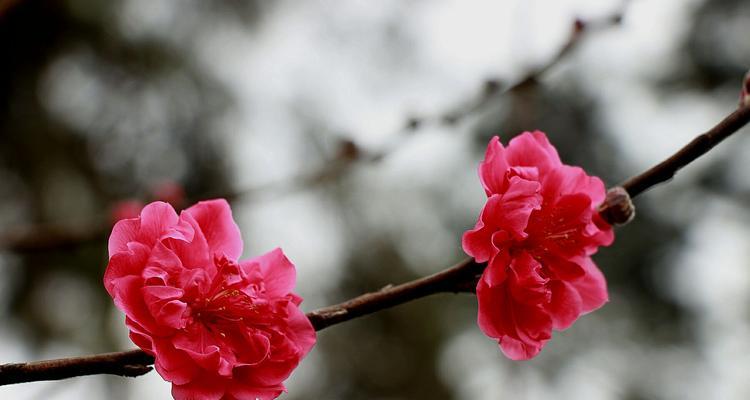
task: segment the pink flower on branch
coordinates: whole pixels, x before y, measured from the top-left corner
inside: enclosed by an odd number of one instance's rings
[[[110,259],[104,278],[105,286],[118,308],[124,312],[132,341],[146,352],[154,356],[156,370],[166,380],[172,382],[172,393],[176,400],[217,400],[274,399],[285,389],[283,383],[316,342],[314,328],[299,307],[302,299],[292,292],[296,278],[295,268],[279,248],[251,260],[237,261],[243,246],[239,230],[232,218],[230,207],[223,199],[199,203],[177,214],[169,203],[155,202],[144,207],[138,218],[121,220],[114,227],[109,240]]]
[[[552,329],[563,330],[571,326],[580,315],[599,308],[608,300],[605,278],[590,258],[599,247],[611,244],[614,238],[612,228],[598,216],[595,208],[605,199],[605,186],[599,178],[589,176],[580,168],[562,164],[556,151],[543,132],[526,132],[511,140],[506,149],[495,136],[490,142],[484,159],[479,168],[479,176],[488,198],[475,227],[462,236],[463,249],[478,262],[489,262],[476,288],[479,306],[478,324],[485,334],[498,340],[501,349],[510,359],[523,360],[535,357],[551,337]]]

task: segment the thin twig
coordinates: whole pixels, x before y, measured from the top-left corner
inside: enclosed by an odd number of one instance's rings
[[[471,292],[486,265],[469,259],[465,260],[441,272],[396,286],[390,286],[375,292],[368,293],[342,303],[313,311],[306,314],[317,331],[327,327],[433,294],[447,292]],[[135,376],[147,373],[154,360],[151,356],[140,350],[38,362],[0,365],[0,385],[43,380],[56,380],[79,376],[97,374],[110,374],[126,376]],[[622,185],[629,193],[631,197],[637,196],[653,186],[669,179],[680,169],[710,150],[720,142],[750,122],[750,107],[742,107],[731,114],[709,131],[697,137],[672,156],[641,174],[629,179]]]
[[[750,121],[750,105],[740,108],[725,118],[718,124],[703,134],[698,136],[670,157],[641,174],[633,177],[621,184],[633,198],[657,184],[671,180],[679,170],[710,150],[719,143],[744,126]]]
[[[318,331],[330,326],[343,322],[433,294],[447,292],[457,293],[462,292],[473,292],[476,286],[476,281],[486,266],[484,263],[477,263],[468,258],[451,267],[435,274],[395,286],[388,286],[378,291],[367,293],[342,303],[312,311],[306,315]]]

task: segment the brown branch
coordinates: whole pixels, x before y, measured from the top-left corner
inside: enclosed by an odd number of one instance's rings
[[[698,136],[670,157],[646,171],[625,181],[621,186],[633,197],[638,195],[658,184],[670,180],[679,170],[710,150],[719,143],[744,126],[750,121],[750,106],[745,106],[738,109],[724,119],[718,124],[705,133]]]
[[[106,239],[110,225],[103,223],[92,223],[89,225],[83,225],[78,227],[74,227],[51,225],[38,225],[30,227],[20,227],[4,233],[0,233],[0,248],[22,253],[31,253],[45,251],[50,251],[65,250],[78,247],[83,243]]]
[[[387,153],[398,146],[405,137],[404,133],[413,133],[429,124],[449,126],[455,126],[461,122],[467,117],[482,110],[491,105],[493,101],[506,94],[525,89],[539,81],[545,74],[567,58],[576,49],[582,44],[586,36],[614,27],[620,24],[629,1],[625,0],[619,9],[611,15],[598,19],[588,21],[577,19],[573,22],[569,36],[559,50],[543,64],[529,69],[520,79],[509,85],[505,85],[497,79],[486,79],[478,92],[471,100],[463,102],[449,110],[432,116],[409,116],[403,125],[402,135],[397,136],[393,143],[382,153]],[[377,158],[381,158],[386,154],[382,154]]]
[[[465,260],[441,272],[396,286],[388,286],[378,291],[365,294],[339,304],[312,311],[306,314],[317,331],[327,327],[404,303],[434,294],[446,292],[472,292],[478,278],[483,271],[486,265],[469,259]],[[56,380],[79,376],[97,374],[111,374],[125,376],[136,376],[147,373],[154,359],[139,349],[130,351],[56,360],[0,365],[0,385],[43,380]],[[633,198],[655,185],[670,179],[680,169],[711,149],[723,140],[750,122],[750,107],[745,106],[735,111],[706,133],[700,135],[672,156],[643,173],[626,181],[623,186]],[[622,206],[615,201],[600,209],[602,216],[611,208]],[[618,190],[610,191],[618,195]]]
[[[26,363],[5,364],[0,366],[0,385],[37,381],[57,380],[80,376],[99,374],[107,374],[131,377],[139,376],[151,371],[154,360],[153,357],[140,350],[133,350],[122,352],[101,354],[97,355]]]
[[[433,294],[447,292],[457,293],[462,292],[473,292],[476,285],[476,281],[486,266],[484,263],[477,263],[468,258],[451,267],[435,274],[395,286],[387,286],[378,291],[367,293],[342,303],[312,311],[307,316],[317,331],[321,330],[329,326],[343,322]]]

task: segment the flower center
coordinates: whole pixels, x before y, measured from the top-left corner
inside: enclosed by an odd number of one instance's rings
[[[257,316],[259,312],[259,305],[246,291],[250,286],[242,276],[238,264],[224,257],[215,259],[217,272],[208,291],[194,301],[192,305],[194,318],[207,326],[212,326],[230,324],[243,324],[247,318]]]

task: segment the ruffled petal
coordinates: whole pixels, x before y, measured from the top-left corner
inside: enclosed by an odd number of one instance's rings
[[[577,290],[582,302],[581,313],[587,313],[599,308],[608,301],[608,295],[606,279],[602,273],[590,257],[582,257],[578,263],[585,270],[585,274],[580,278],[569,283]]]
[[[291,341],[298,348],[297,355],[301,358],[308,354],[316,343],[316,332],[310,321],[304,313],[293,303],[288,303],[287,308],[288,317],[287,324],[288,333],[287,335]]]
[[[545,343],[544,342],[530,343],[520,341],[509,336],[503,336],[499,341],[499,345],[504,355],[505,355],[512,360],[517,361],[522,361],[532,359],[540,353]]]
[[[550,143],[545,134],[539,130],[532,132],[525,132],[515,137],[510,141],[506,150],[506,157],[507,161],[510,166],[532,166],[538,168],[540,177],[544,176],[550,171],[561,166],[562,163],[556,150]]]
[[[525,252],[519,254],[514,256],[510,264],[509,272],[511,276],[508,287],[515,302],[531,305],[541,304],[549,301],[549,293],[546,285],[549,279],[541,275],[542,265]]]
[[[586,272],[584,268],[576,262],[577,258],[570,260],[551,253],[547,253],[542,256],[543,263],[552,278],[566,281],[570,281],[578,279],[583,276]]]
[[[150,250],[140,243],[130,243],[125,250],[117,253],[111,257],[106,268],[103,279],[104,285],[110,296],[114,297],[114,280],[127,276],[140,276],[146,265]]]
[[[568,328],[575,322],[582,312],[582,299],[578,292],[571,284],[561,281],[553,281],[549,284],[552,296],[550,301],[547,305],[546,309],[552,319],[553,328],[559,330],[563,330]]]
[[[271,343],[267,336],[257,332],[243,331],[242,334],[242,341],[240,345],[235,347],[238,353],[238,361],[237,366],[252,365],[256,365],[267,359],[271,350]]]
[[[492,195],[483,208],[474,229],[465,232],[462,237],[462,247],[467,254],[472,257],[478,262],[486,262],[498,252],[497,248],[493,247],[493,235],[498,234],[498,227],[491,223],[494,219],[493,215],[499,212],[499,206],[502,200],[502,196],[498,195]],[[508,237],[507,233],[503,231],[502,235]]]
[[[168,229],[176,224],[178,219],[177,215],[171,205],[163,202],[154,202],[145,206],[141,212],[139,219],[130,219],[122,220],[116,223],[110,236],[108,245],[110,257],[116,253],[122,251],[127,251],[127,244],[134,241],[140,242],[148,247],[152,247]]]
[[[597,177],[587,175],[582,168],[573,166],[563,165],[547,172],[542,181],[542,193],[545,200],[554,203],[559,197],[572,194],[585,194],[590,200],[591,207],[595,207],[603,202],[606,195],[606,191],[604,183]]]
[[[172,341],[175,348],[182,351],[194,362],[203,369],[213,371],[222,376],[231,376],[233,367],[238,363],[232,349],[226,348],[206,327],[199,324],[191,325],[182,335],[175,336]]]
[[[176,349],[169,339],[153,338],[153,348],[156,355],[155,360],[155,369],[164,379],[178,385],[185,384],[195,379],[201,372],[200,368],[183,351]]]
[[[140,289],[143,285],[143,279],[139,276],[126,276],[114,280],[112,287],[112,295],[115,305],[126,314],[128,318],[139,325],[150,334],[155,335],[164,335],[170,333],[171,329],[158,323],[151,314],[144,300]]]
[[[237,260],[241,255],[243,247],[240,231],[233,218],[230,206],[225,199],[215,199],[217,200],[202,201],[182,212],[191,215],[198,224],[208,245],[211,254],[216,255],[224,255],[233,260]]]
[[[528,225],[529,218],[533,210],[538,209],[541,203],[541,196],[539,195],[540,185],[538,182],[529,181],[514,175],[509,181],[508,189],[497,202],[494,209],[488,213],[488,220],[493,225],[501,228],[509,232],[517,239],[523,239],[527,237],[525,230]]]
[[[512,294],[514,283],[511,279],[498,286],[490,287],[481,279],[477,286],[477,297],[479,306],[478,315],[478,324],[480,328],[487,336],[497,339],[502,350],[508,357],[515,360],[526,359],[535,356],[551,336],[552,320],[541,307],[541,305],[523,303],[516,300]]]
[[[175,329],[181,329],[185,327],[187,323],[187,313],[188,307],[186,303],[180,300],[185,292],[181,289],[167,286],[146,286],[141,288],[143,295],[144,301],[155,320],[161,325]]]
[[[500,241],[507,241],[507,233],[503,231],[497,231],[493,237],[492,242],[493,254],[489,261],[487,266],[483,272],[481,279],[490,287],[498,285],[504,282],[507,276],[507,270],[511,261],[511,257],[507,248],[501,249]]]
[[[271,297],[282,297],[291,292],[294,288],[296,280],[296,270],[294,265],[284,254],[279,247],[267,253],[253,259],[242,261],[240,264],[241,269],[247,274],[251,274],[251,271],[257,268],[263,281],[265,289],[266,296]]]
[[[163,240],[164,245],[176,254],[181,261],[184,267],[189,269],[198,268],[204,269],[211,275],[215,274],[214,258],[210,251],[207,241],[197,221],[186,210],[181,214],[179,224],[185,226],[184,230],[190,230],[193,234],[188,237],[183,237],[171,236]]]
[[[233,380],[227,392],[236,400],[271,400],[275,399],[285,390],[283,385],[278,385],[274,387],[259,387],[252,385],[248,385],[239,380]]]
[[[492,338],[499,339],[509,332],[511,327],[507,318],[509,308],[505,296],[505,285],[490,286],[481,278],[477,285],[476,291],[478,303],[478,314],[477,321],[478,325],[484,334]]]
[[[173,384],[171,393],[175,400],[219,400],[223,398],[226,393],[231,381],[230,380],[208,374],[202,374],[195,379],[183,385]]]
[[[475,258],[476,262],[485,262],[498,253],[502,242],[506,239],[514,238],[519,241],[527,236],[526,229],[532,212],[540,206],[541,198],[538,194],[539,188],[539,183],[524,180],[519,177],[512,177],[507,190],[504,194],[495,194],[489,197],[481,213],[475,228],[464,233],[462,237],[462,247],[467,254]],[[497,231],[508,232],[499,237]]]
[[[479,177],[482,184],[488,197],[494,194],[500,193],[505,190],[506,182],[505,176],[508,169],[508,164],[505,159],[505,150],[503,146],[500,142],[499,137],[495,136],[491,140],[487,148],[484,160],[480,163],[479,170]]]

